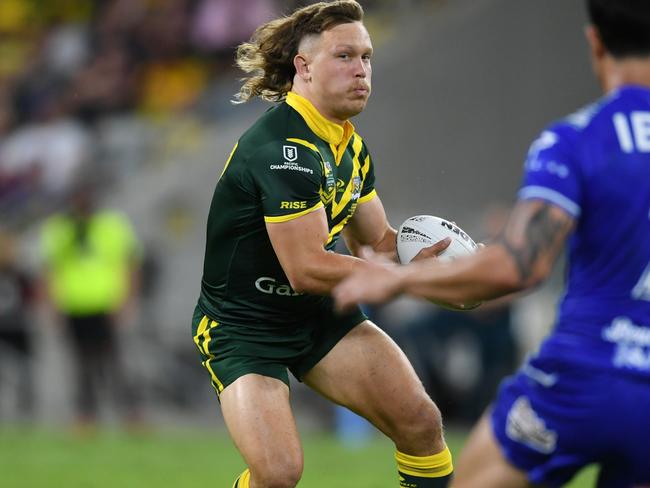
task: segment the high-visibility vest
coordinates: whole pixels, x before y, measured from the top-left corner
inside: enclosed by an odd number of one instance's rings
[[[41,236],[41,249],[48,271],[48,283],[50,295],[56,307],[63,313],[78,316],[115,312],[123,304],[129,292],[131,267],[139,249],[138,243],[128,219],[120,213],[112,211],[102,211],[92,214],[87,221],[81,238],[79,224],[69,215],[56,215],[47,220],[43,226]]]

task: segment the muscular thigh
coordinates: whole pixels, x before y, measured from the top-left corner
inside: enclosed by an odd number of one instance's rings
[[[307,385],[338,404],[345,406],[368,419],[378,428],[390,437],[394,438],[395,430],[415,419],[420,415],[430,415],[435,406],[425,391],[413,368],[404,354],[388,335],[367,319],[345,335],[328,354],[301,378]]]
[[[286,384],[278,379],[255,374],[248,374],[240,377],[222,391],[220,397],[222,412],[228,429],[235,444],[252,471],[269,472],[279,466],[302,464],[302,452],[296,427],[289,401],[289,390]]]

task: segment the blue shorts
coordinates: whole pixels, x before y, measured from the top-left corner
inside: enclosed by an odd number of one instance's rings
[[[526,472],[531,483],[554,487],[564,485],[584,466],[594,463],[601,465],[598,487],[627,488],[641,484],[650,484],[650,379],[639,376],[623,375],[614,370],[591,370],[571,362],[550,358],[534,358],[524,365],[515,375],[503,381],[492,411],[492,428],[505,456],[513,465]]]

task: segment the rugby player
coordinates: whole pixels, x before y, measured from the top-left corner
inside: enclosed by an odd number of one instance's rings
[[[369,265],[340,285],[334,293],[341,308],[356,302],[379,302],[403,292],[450,304],[482,301],[532,287],[546,278],[563,247],[568,247],[569,272],[554,331],[543,343],[537,353],[513,376],[503,382],[495,402],[474,429],[456,467],[453,487],[489,487],[562,486],[588,463],[600,464],[598,487],[612,488],[650,485],[650,259],[650,3],[646,0],[587,0],[590,23],[586,30],[594,70],[606,96],[547,128],[531,146],[518,199],[502,237],[473,256],[447,265],[426,260],[406,267]]]
[[[217,393],[228,430],[248,467],[232,485],[239,488],[294,488],[303,473],[303,455],[290,404],[288,372],[325,397],[365,417],[395,443],[400,486],[414,488],[445,487],[453,468],[451,456],[443,438],[440,412],[425,391],[408,360],[395,343],[356,308],[342,315],[336,314],[330,290],[363,262],[359,258],[335,253],[334,247],[341,234],[353,255],[364,245],[395,259],[395,231],[389,224],[375,188],[373,164],[366,145],[348,119],[363,111],[371,91],[371,41],[363,22],[363,9],[354,1],[319,2],[259,27],[250,41],[239,46],[236,63],[249,74],[237,97],[242,102],[256,97],[277,102],[235,144],[215,189],[207,224],[207,239],[201,292],[193,319],[194,340]],[[429,248],[433,255],[448,246],[448,241]]]

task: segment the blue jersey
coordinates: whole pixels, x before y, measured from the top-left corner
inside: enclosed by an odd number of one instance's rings
[[[560,357],[599,368],[616,369],[650,378],[650,89],[634,86],[625,86],[592,105],[547,128],[531,146],[526,163],[523,183],[518,195],[520,199],[544,199],[562,208],[576,218],[576,228],[568,243],[568,271],[566,292],[561,302],[554,332],[543,344],[538,355],[542,357]]]

